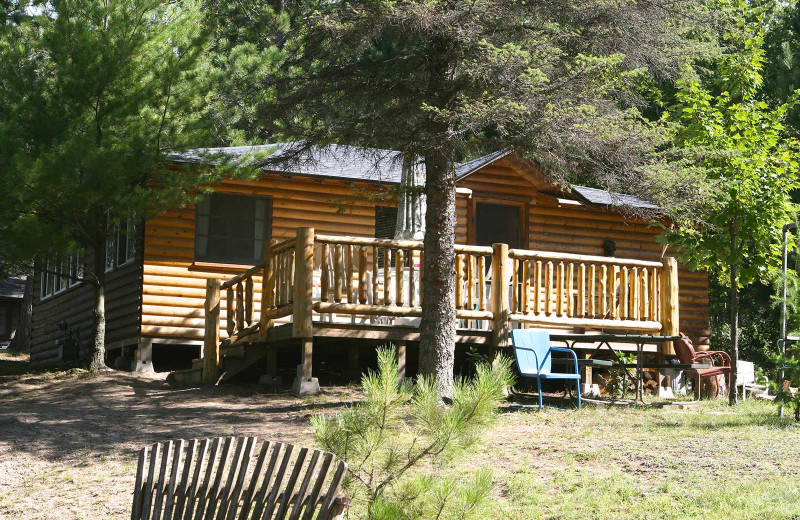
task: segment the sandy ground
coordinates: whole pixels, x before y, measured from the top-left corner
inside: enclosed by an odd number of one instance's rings
[[[162,376],[146,377],[119,372],[93,376],[82,371],[74,370],[67,372],[8,375],[0,375],[0,519],[122,519],[129,515],[137,452],[142,446],[162,440],[230,435],[251,435],[290,442],[308,442],[310,414],[328,410],[332,412],[352,399],[351,389],[338,387],[313,398],[301,399],[282,393],[270,392],[257,386],[173,389],[166,384]],[[0,373],[17,372],[13,364],[25,362],[23,358],[11,359],[0,357]]]

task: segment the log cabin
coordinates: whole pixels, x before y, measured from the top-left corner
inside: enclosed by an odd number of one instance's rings
[[[107,243],[107,350],[116,367],[162,370],[191,367],[177,374],[185,379],[231,377],[240,370],[265,359],[267,379],[275,377],[279,346],[300,359],[297,379],[311,379],[313,345],[337,339],[341,342],[395,343],[402,353],[418,339],[424,249],[421,241],[393,239],[402,169],[397,153],[372,154],[369,159],[351,147],[334,145],[318,151],[314,161],[285,168],[265,170],[258,180],[224,180],[200,203],[172,209],[141,222],[131,217]],[[709,344],[708,276],[678,264],[656,240],[661,228],[631,215],[626,208],[654,208],[648,201],[583,186],[560,187],[534,163],[504,150],[457,165],[456,291],[459,345],[505,347],[508,327],[523,326],[582,332],[609,331],[655,334],[685,332],[702,348]],[[57,269],[74,274],[91,255],[76,255],[37,275],[32,327],[32,362],[58,361],[58,342],[65,330],[75,330],[86,350],[91,336],[91,287],[58,277]],[[242,156],[265,148],[239,147],[172,154],[171,161],[209,167],[206,153]],[[358,351],[350,351],[349,360],[357,364]],[[659,354],[671,354],[666,343]]]

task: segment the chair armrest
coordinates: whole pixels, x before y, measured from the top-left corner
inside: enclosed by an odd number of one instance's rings
[[[563,352],[571,354],[572,357],[574,362],[575,370],[576,375],[578,372],[578,361],[576,353],[571,349],[559,347],[550,347],[551,352],[552,351],[556,351]]]
[[[730,356],[726,353],[721,351],[706,351],[704,352],[700,352],[695,355],[694,360],[695,361],[702,358],[710,358],[713,364],[715,358],[719,358],[720,366],[724,366],[731,367],[731,360]]]
[[[541,367],[540,363],[539,362],[538,355],[535,350],[529,348],[513,345],[513,349],[517,350],[522,350],[531,352],[534,355],[536,364],[537,374],[540,373]],[[519,364],[517,360],[517,366],[519,369]]]

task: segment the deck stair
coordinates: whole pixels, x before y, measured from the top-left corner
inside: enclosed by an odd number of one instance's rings
[[[250,343],[240,342],[233,345],[221,345],[220,350],[222,369],[221,374],[216,384],[227,381],[265,358],[267,351],[263,343]],[[185,385],[193,385],[202,383],[202,372],[205,361],[201,358],[192,359],[192,368],[174,371],[167,376],[167,382]]]

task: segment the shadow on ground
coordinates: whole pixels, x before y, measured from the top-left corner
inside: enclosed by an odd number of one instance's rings
[[[90,452],[95,455],[133,453],[144,445],[164,440],[230,435],[256,435],[261,438],[292,442],[307,441],[311,431],[309,418],[316,413],[332,413],[358,396],[352,389],[339,387],[312,398],[297,398],[284,391],[271,391],[255,386],[225,386],[205,388],[170,388],[162,378],[155,379],[122,372],[112,372],[95,376],[82,371],[0,376],[0,445],[5,444],[12,453],[22,452],[55,461],[75,458]]]

